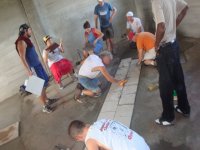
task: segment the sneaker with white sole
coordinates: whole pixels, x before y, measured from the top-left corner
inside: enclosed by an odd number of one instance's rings
[[[176,112],[184,116],[185,117],[189,117],[190,115],[190,113],[185,113],[182,111],[181,110],[178,106],[179,105],[174,105],[174,108]]]
[[[155,120],[155,124],[156,123],[163,126],[169,126],[174,125],[173,121],[170,122],[162,119],[163,118],[159,118]]]
[[[50,99],[49,97],[47,101],[46,100],[46,105],[48,105],[48,106],[53,104],[54,103],[58,101],[58,99],[54,98]]]
[[[50,113],[54,111],[53,110],[49,105],[45,105],[44,107],[43,105],[43,110],[42,111],[46,113]]]

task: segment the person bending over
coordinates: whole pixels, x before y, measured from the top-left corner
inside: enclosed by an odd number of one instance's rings
[[[78,75],[78,79],[80,84],[84,87],[84,89],[79,91],[80,92],[76,92],[75,96],[75,100],[77,100],[78,101],[81,95],[85,95],[93,97],[98,97],[100,94],[101,96],[101,90],[99,86],[100,84],[98,77],[99,73],[103,73],[102,74],[106,79],[109,82],[118,84],[119,86],[123,86],[123,84],[127,81],[125,80],[118,80],[114,78],[110,75],[106,69],[105,65],[109,65],[112,59],[112,55],[111,53],[107,51],[103,51],[100,55],[101,56],[98,56],[94,54],[90,54],[85,60],[80,68]]]
[[[150,150],[149,146],[148,146],[143,138],[135,132],[119,122],[112,120],[102,119],[98,121],[97,121],[91,125],[78,120],[76,120],[72,121],[68,127],[68,133],[70,137],[77,141],[81,141],[86,143],[85,144],[88,150]]]
[[[140,32],[140,33],[133,35],[132,41],[136,42],[138,54],[138,64],[141,64],[142,61],[144,61],[144,64],[149,65],[155,66],[156,65],[155,60],[156,56],[155,45],[155,35],[151,34],[153,33],[147,32]]]

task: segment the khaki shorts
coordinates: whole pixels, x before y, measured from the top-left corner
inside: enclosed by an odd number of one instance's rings
[[[151,49],[146,52],[145,52],[144,56],[143,61],[146,60],[152,60],[153,58],[153,61],[156,57],[156,53],[155,48],[153,48]]]

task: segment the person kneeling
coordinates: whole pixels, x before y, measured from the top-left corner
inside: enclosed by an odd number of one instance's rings
[[[93,97],[97,97],[101,95],[101,91],[100,86],[99,88],[100,83],[97,77],[101,72],[104,77],[105,77],[107,81],[118,84],[119,86],[123,86],[124,82],[127,82],[124,80],[118,80],[114,78],[110,75],[106,69],[105,65],[109,65],[112,59],[112,55],[111,53],[107,51],[104,51],[98,56],[94,54],[91,54],[86,58],[81,67],[78,74],[78,78],[79,82],[84,88],[83,90],[79,89],[79,92],[76,92],[74,99],[77,101],[81,101],[79,99],[81,95],[85,95]]]
[[[155,35],[151,34],[153,33],[147,32],[142,32],[134,35],[133,33],[132,38],[132,39],[135,43],[136,42],[138,54],[138,64],[142,64],[141,63],[143,60],[145,65],[150,65],[155,66],[156,64],[155,60],[156,56],[156,53],[154,45],[155,45]]]

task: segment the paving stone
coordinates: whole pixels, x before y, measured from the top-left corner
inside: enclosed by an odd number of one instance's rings
[[[118,117],[118,116],[113,119],[117,121],[118,121],[127,126],[130,127],[131,122],[131,118],[133,117]]]
[[[118,105],[115,115],[115,117],[132,117],[132,113],[134,108],[134,105],[120,105],[119,107]]]
[[[119,68],[128,67],[130,64],[132,59],[130,58],[125,59],[121,60],[119,67]]]
[[[123,95],[130,94],[135,94],[137,90],[138,85],[137,84],[133,84],[131,85],[125,85],[122,92]]]
[[[111,89],[110,87],[109,93],[118,92],[122,93],[119,91],[122,91],[123,87],[121,87],[116,84],[112,84]]]
[[[141,67],[132,65],[132,67],[131,65],[127,75],[128,77],[139,76],[140,74]]]
[[[103,106],[101,110],[101,112],[110,112],[108,111],[112,112],[110,111],[116,111],[118,104],[118,102],[110,101],[112,102],[104,102]]]
[[[134,104],[135,102],[135,98],[136,94],[125,94],[123,95],[122,95],[119,101],[119,105],[123,105]]]
[[[115,114],[114,110],[113,112],[101,112],[98,117],[98,120],[103,119],[112,119],[110,120],[114,119]]]
[[[121,92],[109,92],[105,100],[105,102],[109,102],[114,101],[115,102],[119,102],[119,100],[121,96]]]
[[[130,67],[126,67],[118,69],[115,76],[118,75],[123,75],[121,76],[126,75],[127,75],[129,68]]]

